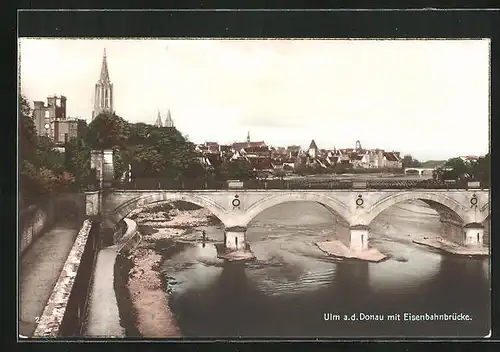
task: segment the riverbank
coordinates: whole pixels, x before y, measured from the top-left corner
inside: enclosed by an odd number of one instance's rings
[[[445,239],[440,236],[428,238],[426,237],[412,241],[414,243],[441,250],[441,251],[457,255],[470,256],[476,256],[480,257],[489,255],[489,248],[484,246],[472,247],[467,247],[451,241]]]
[[[167,209],[167,211],[157,212],[151,212],[145,211],[138,214],[134,217],[139,226],[139,231],[142,236],[142,240],[137,247],[130,252],[127,258],[129,265],[122,265],[125,274],[128,278],[124,284],[128,293],[125,301],[129,300],[130,307],[123,309],[130,310],[128,317],[135,322],[126,325],[135,325],[136,329],[127,329],[130,333],[139,335],[143,337],[181,337],[181,332],[169,307],[169,296],[166,292],[160,270],[161,262],[175,249],[171,238],[182,235],[189,228],[211,224],[213,220],[210,213],[204,209],[189,210]]]

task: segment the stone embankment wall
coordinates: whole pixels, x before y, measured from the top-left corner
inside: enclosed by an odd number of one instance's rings
[[[34,337],[62,337],[81,336],[84,325],[85,314],[90,297],[94,267],[99,248],[100,223],[87,219],[83,224],[52,293],[35,331]],[[117,244],[111,247],[118,253],[127,251],[134,247],[140,239],[135,222],[126,218],[123,236],[119,240]],[[113,281],[112,275],[109,280]]]
[[[80,336],[88,299],[88,294],[92,276],[98,246],[99,226],[98,222],[87,219],[83,223],[78,235],[65,263],[58,280],[43,312],[33,336],[34,338],[41,337]]]
[[[36,238],[41,234],[43,229],[50,226],[54,223],[54,205],[52,201],[49,201],[44,204],[36,205],[31,205],[26,209],[20,211],[19,216],[19,249],[21,254],[25,252],[25,251]]]
[[[123,235],[119,238],[116,239],[116,245],[112,246],[116,251],[118,253],[128,253],[132,248],[136,246],[140,239],[139,233],[137,231],[137,223],[131,219],[125,218],[123,222],[124,226],[123,227]]]
[[[53,197],[42,199],[36,205],[32,205],[27,208],[20,211],[19,216],[19,250],[22,255],[32,242],[43,233],[44,229],[49,228],[56,222],[70,218],[76,219],[83,221],[85,214],[85,195],[77,193],[69,193],[67,194],[60,194]]]

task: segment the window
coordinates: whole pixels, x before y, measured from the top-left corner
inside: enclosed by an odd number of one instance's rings
[[[49,111],[46,110],[45,113],[45,118],[49,118]]]

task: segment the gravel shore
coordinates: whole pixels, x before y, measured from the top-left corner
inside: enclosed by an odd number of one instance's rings
[[[165,290],[160,270],[161,263],[168,254],[164,247],[165,242],[170,242],[169,239],[183,234],[187,228],[211,224],[211,214],[204,209],[190,210],[182,210],[172,209],[165,212],[149,213],[145,211],[135,215],[135,220],[138,224],[142,239],[138,246],[130,252],[128,258],[131,262],[132,267],[129,271],[126,286],[128,290],[133,312],[131,312],[138,333],[143,337],[181,337],[181,332],[169,307],[169,296]],[[145,231],[144,228],[153,228],[158,231]]]

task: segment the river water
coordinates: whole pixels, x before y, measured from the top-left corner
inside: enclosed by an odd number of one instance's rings
[[[490,328],[490,298],[489,259],[478,259],[449,255],[412,243],[412,239],[428,235],[439,235],[440,224],[438,214],[422,202],[415,201],[395,205],[372,221],[370,245],[389,255],[390,259],[380,263],[335,259],[327,256],[316,247],[315,242],[333,239],[337,234],[347,231],[343,224],[321,205],[310,202],[290,202],[270,208],[256,218],[247,231],[247,238],[257,259],[254,263],[227,263],[219,259],[213,243],[185,242],[179,251],[166,259],[162,266],[162,273],[169,283],[170,307],[184,336],[195,337],[396,337],[404,336],[423,337],[475,337],[488,335]],[[470,315],[468,321],[404,321],[404,312],[419,314],[463,313]],[[205,230],[210,240],[223,241],[223,229],[216,227],[204,227],[197,230]],[[380,320],[360,320],[363,314],[374,315]],[[400,313],[400,320],[390,320],[388,315]],[[343,320],[355,314],[356,320]]]

